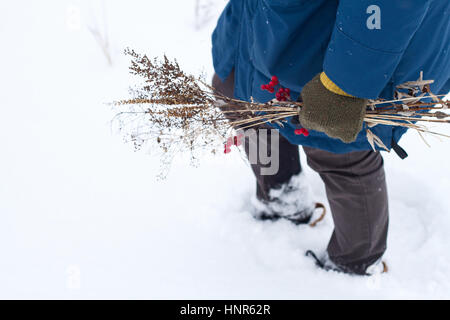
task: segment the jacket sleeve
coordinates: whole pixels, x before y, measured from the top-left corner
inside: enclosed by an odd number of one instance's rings
[[[430,0],[340,0],[338,8],[334,30],[325,56],[323,68],[328,77],[345,92],[360,98],[376,99],[390,80],[406,49],[411,39],[423,20],[429,7]]]
[[[239,39],[239,29],[241,22],[243,1],[230,0],[220,16],[216,27],[212,35],[212,52],[214,69],[217,74],[222,80],[226,79],[234,67],[235,62],[238,49]]]

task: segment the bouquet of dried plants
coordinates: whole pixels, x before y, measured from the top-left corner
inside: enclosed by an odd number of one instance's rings
[[[118,114],[113,118],[119,125],[119,129],[125,133],[126,141],[132,142],[137,150],[146,145],[151,149],[161,151],[163,168],[168,168],[173,157],[179,153],[188,151],[193,161],[198,159],[200,154],[206,151],[214,153],[222,149],[233,129],[247,129],[267,123],[275,123],[282,127],[290,118],[297,117],[303,103],[290,100],[289,88],[281,88],[274,99],[266,103],[251,102],[229,98],[214,90],[203,77],[186,74],[180,67],[176,60],[172,61],[165,56],[161,59],[151,59],[130,49],[126,49],[125,54],[131,57],[130,73],[140,77],[143,83],[130,90],[131,98],[113,102]],[[450,103],[442,100],[443,96],[434,95],[430,90],[431,80],[424,80],[421,73],[419,80],[405,83],[397,87],[395,100],[379,100],[369,101],[365,119],[369,144],[388,150],[381,140],[369,129],[377,125],[401,126],[416,130],[421,134],[425,133],[438,136],[450,137],[444,134],[429,130],[424,124],[429,123],[450,123],[450,115],[447,111]],[[261,87],[273,92],[273,85],[278,85],[277,79],[275,83]],[[308,131],[304,130],[299,133],[303,134]],[[226,143],[225,151],[229,150]]]

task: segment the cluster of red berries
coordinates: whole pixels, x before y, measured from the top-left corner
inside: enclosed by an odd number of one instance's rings
[[[231,148],[234,144],[234,146],[238,147],[242,144],[242,140],[243,136],[241,133],[240,135],[228,138],[226,143],[224,145],[224,153],[227,154],[231,152]]]
[[[276,97],[278,101],[287,101],[290,97],[290,89],[288,88],[280,88],[278,92],[276,93]]]
[[[280,86],[276,94],[276,99],[279,101],[287,101],[290,97],[290,89],[288,88],[284,88]],[[263,84],[261,87],[262,90],[266,90],[271,93],[275,93],[275,87],[279,85],[279,81],[278,77],[274,76],[273,76],[269,84]]]
[[[263,84],[261,87],[262,90],[267,90],[268,92],[273,93],[275,92],[275,88],[279,83],[279,81],[277,77],[275,76],[273,76],[269,84]]]
[[[304,135],[306,137],[310,136],[309,135],[309,131],[307,129],[303,128],[299,129],[297,129],[293,132],[297,135]]]

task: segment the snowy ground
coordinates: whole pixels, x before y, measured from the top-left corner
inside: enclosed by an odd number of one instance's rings
[[[192,168],[182,159],[175,164],[167,180],[156,182],[158,160],[143,153],[133,153],[131,147],[123,144],[120,136],[111,133],[109,123],[114,113],[104,103],[126,95],[128,86],[127,61],[120,53],[127,45],[156,56],[165,52],[178,60],[189,71],[211,73],[210,36],[215,20],[226,1],[215,0],[211,20],[197,27],[193,0],[139,1],[107,1],[104,15],[99,1],[28,1],[0,2],[0,38],[3,42],[0,57],[0,98],[2,109],[0,126],[0,298],[212,298],[280,299],[345,298],[450,298],[450,212],[447,192],[450,188],[449,169],[444,159],[450,155],[449,142],[430,139],[433,148],[428,148],[413,131],[402,142],[411,156],[403,162],[393,154],[385,155],[390,193],[391,225],[387,260],[391,269],[389,274],[371,280],[320,271],[303,254],[306,249],[324,250],[332,229],[331,217],[315,229],[294,226],[286,222],[260,223],[250,218],[248,200],[255,190],[252,175],[237,153],[205,160],[199,168]],[[110,66],[87,26],[101,31],[104,26],[106,21],[113,62]],[[318,201],[325,201],[324,190],[319,177],[308,168],[307,173]]]

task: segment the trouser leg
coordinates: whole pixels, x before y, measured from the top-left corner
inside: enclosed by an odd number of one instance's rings
[[[345,271],[361,274],[365,274],[366,268],[381,258],[386,249],[388,225],[388,199],[383,160],[379,152],[367,151],[355,152],[344,154],[336,154],[314,148],[304,147],[309,166],[319,173],[326,186],[326,192],[330,205],[335,226],[328,248],[328,253],[331,260]]]
[[[256,163],[252,163],[251,166],[257,181],[257,198],[265,203],[273,200],[270,196],[270,190],[276,189],[280,188],[283,184],[288,183],[293,176],[298,175],[301,171],[298,146],[290,144],[284,137],[279,134],[275,136],[277,140],[273,143],[271,130],[269,126],[262,125],[252,128],[256,130],[256,135],[245,135],[246,142],[245,145],[245,150],[248,158],[251,146],[256,146],[257,154]],[[222,94],[228,97],[234,98],[234,70],[224,82],[215,73],[212,83],[214,88]],[[263,174],[261,169],[269,166],[272,164],[264,164],[260,157],[259,148],[266,148],[269,157],[276,152],[279,154],[279,169],[275,174],[267,175]],[[257,133],[261,129],[267,129],[267,135],[261,135]],[[278,147],[280,150],[273,150],[274,147]],[[225,113],[226,117],[230,113]],[[227,110],[226,106],[222,109]]]

